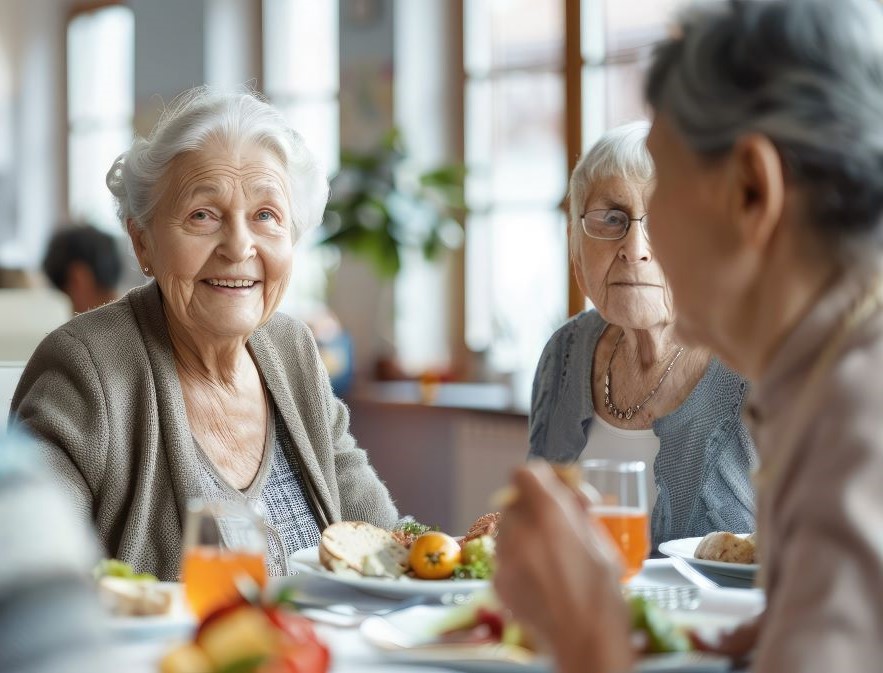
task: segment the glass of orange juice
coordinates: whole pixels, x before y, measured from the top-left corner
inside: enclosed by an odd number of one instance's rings
[[[649,522],[646,483],[646,465],[640,461],[624,461],[608,459],[592,459],[581,462],[582,483],[593,488],[600,497],[600,502],[595,502],[591,510],[596,519],[605,526],[622,557],[624,569],[622,581],[626,582],[640,571],[649,553]]]
[[[266,541],[266,527],[262,517],[252,508],[245,504],[233,501],[206,501],[195,499],[188,502],[187,516],[184,529],[184,556],[182,566],[182,577],[186,599],[193,613],[201,619],[219,608],[238,600],[246,589],[263,589],[267,576],[265,565]]]

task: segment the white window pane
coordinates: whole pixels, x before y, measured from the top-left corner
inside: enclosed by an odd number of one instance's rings
[[[485,201],[501,204],[527,203],[552,208],[559,204],[566,190],[567,168],[564,134],[564,81],[558,74],[528,74],[524,73],[470,83],[466,92],[466,145],[468,170],[467,177],[467,200],[472,207]]]
[[[522,372],[532,371],[543,347],[551,334],[564,320],[567,314],[568,264],[565,217],[558,211],[501,211],[480,218],[470,218],[467,224],[467,343],[472,350],[488,350],[490,365],[499,371]]]
[[[547,0],[540,2],[533,0],[468,0],[464,5],[464,36],[465,66],[468,73],[474,75],[497,69],[542,65],[561,67],[564,57],[564,0]]]
[[[276,105],[286,118],[290,126],[303,137],[307,145],[318,158],[329,176],[335,174],[339,168],[340,147],[339,142],[339,105],[336,99],[331,100],[302,102],[288,104],[278,103]]]
[[[121,231],[112,197],[106,186],[106,175],[114,159],[129,146],[131,139],[131,130],[127,125],[114,128],[91,130],[78,133],[72,133],[69,137],[69,207],[71,216],[75,219],[83,219],[113,233]]]
[[[270,96],[295,94],[300,95],[336,95],[339,87],[339,57],[338,52],[339,36],[338,0],[264,0],[264,68],[265,88]]]
[[[339,261],[339,255],[335,249],[316,244],[322,234],[317,228],[306,234],[295,246],[291,279],[285,295],[280,305],[280,309],[293,315],[307,317],[313,314],[319,306],[323,305],[326,297],[329,274]]]
[[[689,4],[691,0],[630,0],[626,2],[619,0],[605,0],[606,48],[608,53],[633,49],[651,44],[665,37],[669,26],[676,18],[678,10]]]
[[[76,16],[69,24],[67,37],[68,81],[68,113],[70,122],[90,121],[99,123],[103,120],[117,123],[130,120],[133,114],[134,102],[134,21],[132,9],[122,6],[112,6]]]

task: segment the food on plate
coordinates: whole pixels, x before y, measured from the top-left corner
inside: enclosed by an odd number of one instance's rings
[[[393,536],[396,540],[407,548],[410,548],[411,544],[422,534],[433,530],[438,530],[438,526],[434,528],[428,525],[415,521],[405,521],[396,525],[391,532]]]
[[[99,600],[103,607],[112,614],[119,616],[150,616],[166,614],[172,609],[172,596],[169,588],[158,583],[157,578],[149,573],[136,573],[130,564],[114,559],[105,559],[100,562],[93,571],[96,578]]]
[[[521,648],[531,651],[538,649],[525,630],[518,625],[502,607],[492,591],[474,595],[472,601],[468,604],[451,609],[448,615],[436,626],[439,642],[447,644],[502,644]],[[686,631],[675,623],[668,613],[643,597],[635,596],[629,599],[629,604],[635,647],[642,654],[684,652],[692,649],[691,641]]]
[[[712,532],[705,536],[698,545],[694,553],[696,559],[716,561],[729,563],[752,564],[756,562],[756,546],[753,534],[744,538],[729,532]]]
[[[149,573],[136,573],[132,565],[117,559],[102,559],[93,570],[96,580],[106,576],[123,578],[127,579],[157,581],[157,577]]]
[[[501,514],[499,511],[485,514],[477,519],[469,528],[463,540],[464,544],[474,539],[484,536],[496,537]]]
[[[211,614],[201,623],[192,642],[183,644],[169,651],[160,662],[160,673],[312,673],[326,673],[330,665],[329,650],[317,636],[310,621],[295,613],[277,606],[263,606],[242,602],[221,609]]]
[[[533,651],[535,647],[532,641],[518,623],[511,618],[492,591],[488,591],[473,595],[472,600],[467,604],[452,608],[448,614],[436,627],[439,640],[446,644],[503,644]]]
[[[453,576],[458,579],[488,579],[492,577],[495,569],[496,556],[495,545],[495,539],[489,535],[483,535],[461,544],[461,563],[453,570]]]
[[[154,580],[135,580],[109,576],[100,578],[97,584],[99,600],[103,607],[112,614],[119,616],[150,616],[166,614],[172,609],[172,595],[168,589],[160,585]]]
[[[632,623],[632,629],[635,633],[640,652],[646,653],[659,653],[684,652],[692,649],[691,641],[686,631],[675,623],[666,612],[641,595],[635,595],[628,599]]]
[[[319,559],[323,566],[336,573],[355,573],[363,576],[396,578],[405,573],[408,567],[408,549],[394,538],[390,532],[364,522],[339,522],[329,526],[323,531],[319,546]]]
[[[436,531],[431,531],[423,534],[417,538],[411,546],[409,557],[409,564],[416,577],[423,579],[437,580],[450,578],[453,574],[455,569],[461,562],[461,551],[460,544],[452,537],[444,533]]]
[[[392,531],[386,531],[364,522],[341,522],[331,525],[323,531],[319,546],[319,558],[323,567],[335,573],[394,579],[406,574],[419,579],[489,579],[494,572],[495,552],[494,538],[500,513],[490,513],[482,516],[470,526],[468,535],[460,540],[427,525],[412,521],[400,524]]]

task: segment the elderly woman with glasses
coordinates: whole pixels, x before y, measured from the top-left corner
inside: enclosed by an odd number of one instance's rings
[[[756,474],[760,576],[766,599],[764,615],[712,645],[735,656],[755,646],[750,667],[754,673],[861,673],[880,670],[883,657],[883,209],[883,5],[876,0],[735,0],[725,3],[694,3],[656,53],[645,90],[655,118],[647,142],[658,174],[651,202],[651,240],[677,303],[677,338],[707,345],[753,383],[745,414],[757,445],[761,466]],[[516,473],[517,500],[504,512],[497,542],[496,590],[518,619],[552,650],[560,673],[612,673],[634,669],[628,610],[623,599],[615,553],[594,521],[585,497],[563,485],[546,465],[534,463]]]
[[[654,166],[645,146],[649,124],[637,121],[609,131],[579,162],[570,180],[570,250],[577,283],[594,308],[573,318],[555,333],[544,350],[535,376],[530,423],[530,455],[554,462],[572,462],[579,459],[600,458],[644,461],[648,467],[647,504],[651,512],[652,547],[671,539],[704,535],[713,531],[749,532],[754,529],[752,488],[749,473],[756,459],[753,444],[740,416],[747,383],[701,348],[686,349],[673,334],[674,311],[668,285],[648,240],[646,206],[654,186]]]

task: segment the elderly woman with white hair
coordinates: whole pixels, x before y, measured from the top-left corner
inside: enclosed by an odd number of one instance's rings
[[[648,492],[653,548],[670,539],[704,535],[713,531],[749,532],[754,530],[753,497],[749,471],[756,460],[755,449],[740,416],[747,383],[702,348],[685,349],[674,334],[675,315],[666,278],[647,239],[647,203],[654,186],[654,166],[645,145],[649,123],[635,122],[608,131],[577,164],[570,181],[570,251],[577,284],[594,308],[573,318],[552,336],[539,362],[535,378],[530,419],[530,456],[561,463],[590,458],[644,461],[648,467]]]
[[[154,279],[116,302],[77,317],[48,336],[29,361],[13,399],[12,418],[35,436],[52,469],[68,488],[81,515],[92,520],[108,553],[169,581],[177,577],[182,549],[182,527],[188,498],[239,500],[264,511],[269,531],[267,565],[271,574],[285,574],[290,553],[317,544],[323,527],[338,520],[364,520],[387,528],[397,520],[397,511],[385,487],[349,433],[348,411],[333,394],[313,338],[304,324],[275,312],[291,278],[293,245],[306,230],[320,222],[329,192],[326,178],[301,139],[277,111],[251,94],[220,94],[199,88],[181,97],[164,115],[148,139],[138,139],[112,166],[106,178],[144,274]]]

